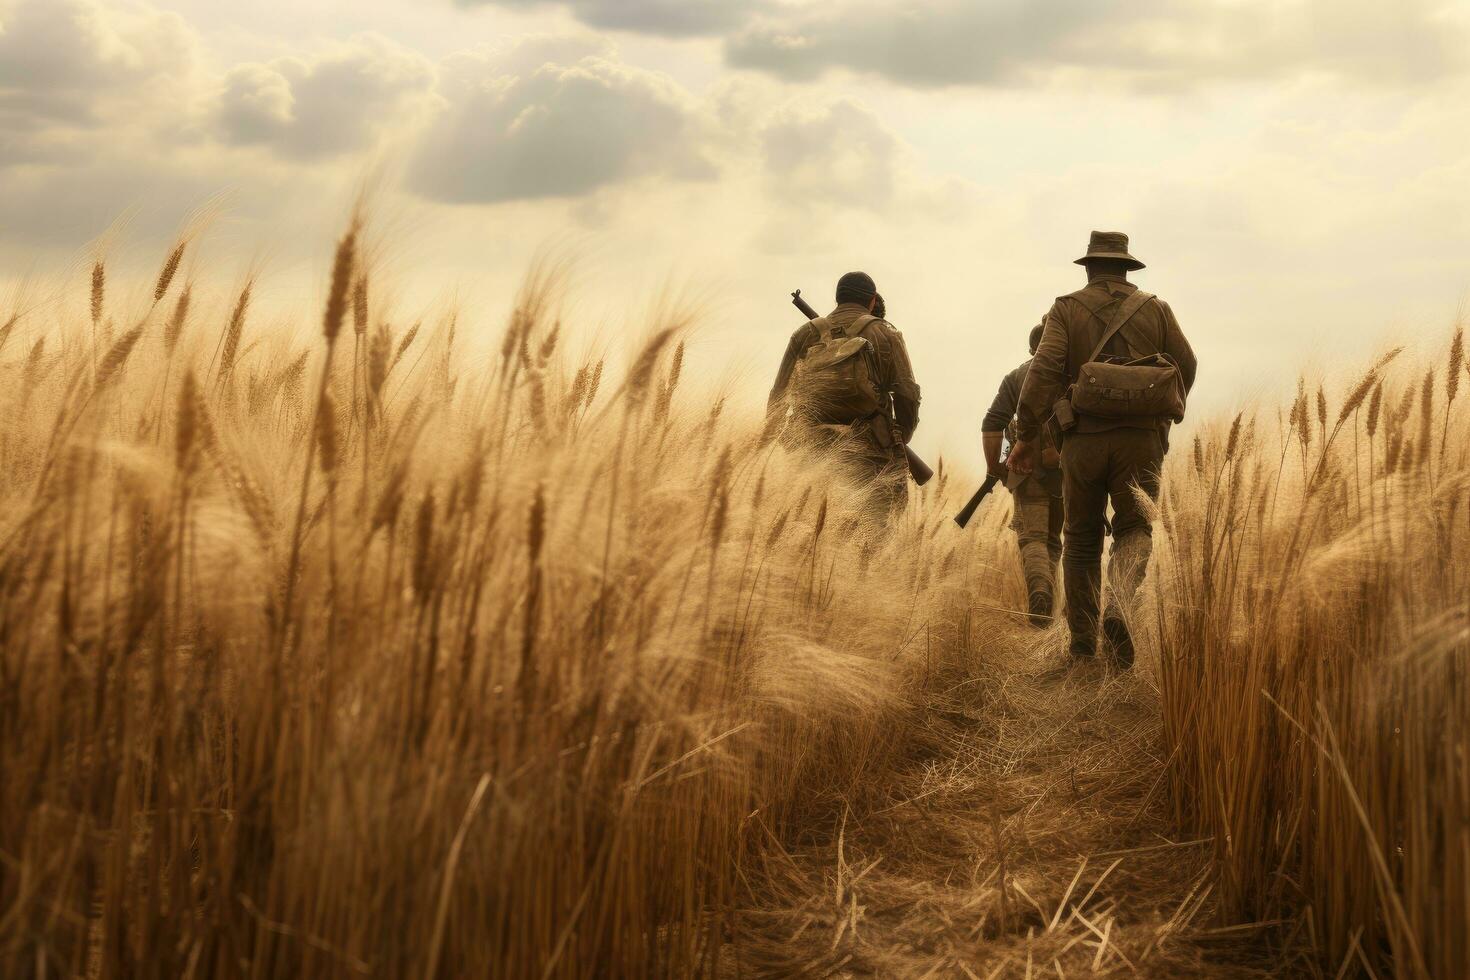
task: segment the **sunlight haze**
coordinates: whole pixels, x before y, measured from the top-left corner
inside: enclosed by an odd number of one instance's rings
[[[1228,407],[1258,391],[1292,384],[1299,366],[1330,368],[1396,341],[1444,342],[1470,280],[1470,11],[1465,3],[1328,0],[1204,2],[780,2],[776,0],[257,0],[0,0],[0,252],[9,278],[61,269],[131,206],[117,251],[154,254],[193,207],[229,192],[205,247],[239,265],[261,264],[263,302],[284,306],[324,281],[323,260],[359,185],[376,176],[387,266],[407,304],[459,298],[475,331],[498,331],[512,289],[540,250],[574,257],[573,316],[604,337],[637,322],[650,291],[664,287],[703,310],[693,363],[758,400],[799,317],[786,300],[798,286],[825,312],[837,276],[858,267],[873,274],[908,342],[924,397],[916,448],[975,461],[975,430],[999,378],[1025,356],[1024,338],[1054,297],[1081,284],[1075,259],[1093,228],[1125,230],[1148,267],[1137,281],[1171,301],[1203,364],[1193,408]]]

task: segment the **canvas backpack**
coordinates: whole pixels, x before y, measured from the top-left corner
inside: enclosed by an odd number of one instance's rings
[[[875,350],[872,343],[861,335],[864,328],[877,318],[864,315],[839,334],[824,316],[811,322],[820,338],[795,365],[791,389],[796,414],[816,424],[847,425],[873,416],[883,411],[884,403]]]
[[[1142,290],[1137,290],[1122,302],[1087,362],[1083,364],[1070,393],[1071,407],[1076,413],[1110,419],[1141,418],[1181,421],[1185,410],[1185,387],[1178,366],[1167,354],[1142,349],[1152,345],[1138,336],[1137,331],[1125,331],[1133,316],[1156,297]],[[1100,359],[1103,349],[1121,330],[1129,351],[1129,357]]]

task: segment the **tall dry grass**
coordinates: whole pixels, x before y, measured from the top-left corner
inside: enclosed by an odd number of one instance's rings
[[[1288,411],[1245,414],[1174,453],[1160,510],[1157,625],[1165,729],[1178,817],[1213,840],[1220,871],[1215,887],[1230,917],[1281,922],[1281,939],[1347,976],[1470,977],[1470,512],[1470,432],[1465,415],[1463,332],[1457,329],[1448,351],[1416,371],[1395,351],[1334,396],[1303,384]]]
[[[971,538],[937,533],[948,512],[919,499],[889,533],[874,525],[859,497],[718,401],[681,383],[685,321],[667,317],[627,344],[623,366],[566,352],[553,273],[532,276],[494,355],[469,367],[455,317],[413,322],[377,305],[360,226],[339,242],[323,307],[296,336],[251,322],[254,279],[221,294],[190,273],[189,240],[170,250],[140,308],[123,306],[101,260],[67,306],[34,310],[0,335],[0,781],[0,976],[672,976],[719,972],[722,943],[741,929],[730,911],[754,855],[797,828],[804,806],[865,778],[903,741],[915,697],[935,658],[966,648],[970,596],[1020,590]]]
[[[685,318],[657,316],[608,358],[568,351],[555,272],[532,274],[493,352],[476,356],[455,316],[410,318],[383,304],[362,228],[354,223],[333,253],[325,299],[294,334],[254,323],[255,276],[222,291],[196,273],[191,235],[172,247],[131,305],[101,256],[73,283],[68,302],[0,316],[0,976],[672,976],[725,974],[767,861],[882,776],[921,729],[915,710],[936,674],[954,678],[1024,594],[1000,507],[968,535],[953,534],[944,472],[888,529],[878,526],[859,493],[684,376]],[[1461,336],[1426,375],[1385,359],[1338,396],[1304,386],[1280,417],[1242,416],[1176,448],[1164,485],[1143,674],[1156,663],[1176,820],[1214,845],[1219,873],[1205,888],[1229,921],[1275,922],[1282,947],[1316,968],[1409,977],[1470,975],[1470,697],[1466,690],[1470,422],[1465,421]]]

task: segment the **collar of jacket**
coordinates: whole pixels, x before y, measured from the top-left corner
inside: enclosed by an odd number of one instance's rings
[[[1120,276],[1105,275],[1092,278],[1088,284],[1088,288],[1100,287],[1106,291],[1108,295],[1114,297],[1130,293],[1139,287]]]
[[[838,305],[825,318],[834,329],[845,329],[856,321],[860,316],[869,315],[870,311],[865,306],[855,303],[843,303]]]

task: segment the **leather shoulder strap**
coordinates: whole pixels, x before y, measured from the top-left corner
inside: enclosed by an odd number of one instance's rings
[[[1155,298],[1155,295],[1138,288],[1120,304],[1108,326],[1088,360],[1095,361],[1109,342],[1147,303]]]

